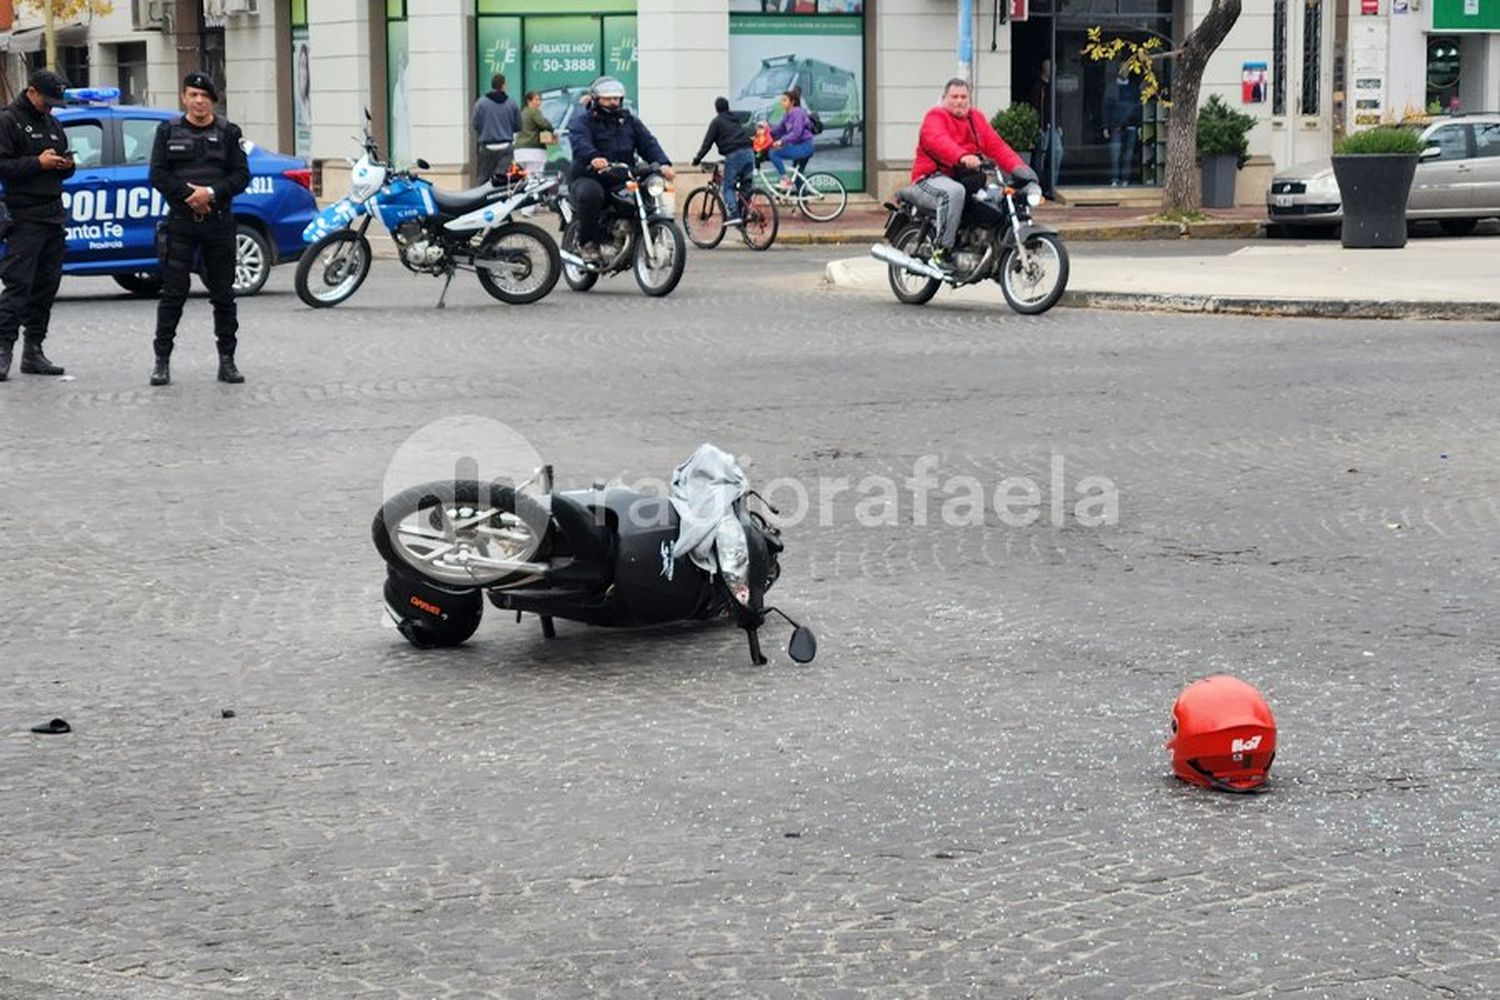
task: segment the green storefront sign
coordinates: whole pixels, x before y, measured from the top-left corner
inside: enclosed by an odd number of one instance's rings
[[[602,60],[601,27],[599,19],[590,17],[529,17],[525,23],[524,85],[526,89],[543,90],[591,80],[601,74]]]
[[[1456,30],[1480,30],[1493,31],[1500,30],[1500,0],[1434,0],[1432,10],[1433,26],[1435,30],[1447,31]]]
[[[514,90],[521,85],[522,20],[518,17],[488,17],[479,19],[477,31],[477,49],[479,62],[477,79],[479,89],[487,90],[494,73],[504,73],[509,83],[508,89]]]

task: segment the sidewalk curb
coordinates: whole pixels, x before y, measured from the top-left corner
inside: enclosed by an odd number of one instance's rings
[[[1263,298],[1225,295],[1177,295],[1096,291],[1067,291],[1058,304],[1067,307],[1105,309],[1124,311],[1150,311],[1294,317],[1353,319],[1400,319],[1486,321],[1500,320],[1500,303],[1478,301],[1456,302],[1382,300],[1355,300]]]
[[[1145,223],[1124,224],[1064,223],[1056,227],[1063,240],[1080,242],[1195,239],[1253,239],[1263,237],[1266,223],[1259,221],[1215,221],[1193,223]],[[777,238],[777,243],[785,245],[830,245],[880,242],[885,238],[882,228],[782,231]]]
[[[1269,298],[1240,295],[1176,294],[1075,290],[1065,292],[1059,303],[1063,307],[1099,309],[1120,311],[1194,313],[1315,318],[1500,321],[1500,302],[1464,301],[1376,300],[1372,299],[1344,300],[1309,298]],[[878,294],[885,288],[884,282],[863,282],[856,276],[857,266],[865,264],[862,258],[829,261],[825,268],[824,283],[833,288]]]

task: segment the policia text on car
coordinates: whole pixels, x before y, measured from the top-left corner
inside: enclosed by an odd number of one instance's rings
[[[150,182],[169,202],[168,216],[158,232],[158,250],[162,260],[163,291],[159,304],[154,344],[155,364],[150,379],[152,386],[170,383],[169,362],[195,262],[201,256],[203,274],[213,308],[214,328],[219,357],[218,380],[235,384],[245,381],[235,366],[238,322],[233,289],[236,261],[236,225],[231,209],[232,198],[245,190],[251,177],[239,127],[213,113],[218,90],[210,77],[198,71],[186,75],[181,96],[186,115],[158,127],[151,159]]]
[[[22,325],[25,329],[21,371],[28,374],[63,375],[64,369],[48,361],[42,349],[60,280],[66,244],[62,186],[75,167],[64,130],[50,112],[65,103],[65,81],[55,73],[43,70],[33,73],[24,92],[0,112],[0,178],[5,184],[4,202],[11,218],[5,231],[6,249],[0,264],[0,279],[4,285],[0,298],[0,382],[8,377],[14,345]]]

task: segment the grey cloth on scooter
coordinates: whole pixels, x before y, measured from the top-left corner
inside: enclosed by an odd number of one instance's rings
[[[748,479],[733,457],[711,443],[702,443],[691,457],[674,470],[670,498],[679,518],[678,536],[672,552],[674,559],[688,554],[696,565],[708,572],[719,572],[734,586],[748,580],[748,550],[744,530],[732,507],[748,491]]]

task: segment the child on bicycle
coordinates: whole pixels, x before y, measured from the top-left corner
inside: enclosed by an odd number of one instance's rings
[[[744,207],[740,202],[737,188],[743,179],[747,181],[755,165],[755,157],[751,149],[752,135],[746,124],[749,114],[731,111],[727,98],[721,96],[715,99],[716,116],[710,122],[701,147],[691,162],[697,167],[714,144],[724,158],[722,193],[726,214],[725,225],[743,225]]]

